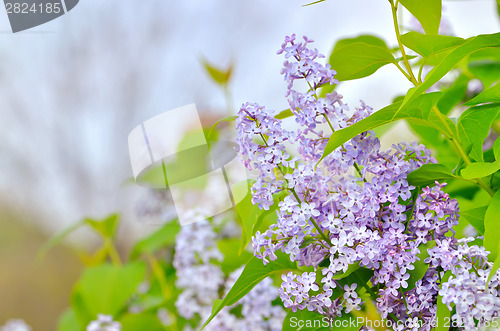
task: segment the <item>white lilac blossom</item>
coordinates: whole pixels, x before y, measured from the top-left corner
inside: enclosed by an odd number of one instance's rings
[[[469,330],[476,329],[476,325],[489,325],[494,318],[499,317],[500,305],[500,276],[499,272],[494,273],[488,283],[493,264],[487,261],[488,252],[483,248],[477,245],[468,245],[474,238],[469,238],[457,240],[453,238],[451,240],[438,244],[429,258],[431,263],[440,265],[444,270],[451,270],[451,276],[442,286],[439,293],[444,303],[451,309],[450,303],[455,305],[455,312],[451,317],[456,325]]]
[[[188,319],[192,319],[195,314],[202,316],[206,314],[206,309],[211,306],[214,301],[219,298],[218,292],[224,281],[224,276],[219,266],[210,262],[222,261],[223,257],[216,244],[216,234],[208,220],[183,226],[176,239],[176,244],[174,260],[173,264],[176,270],[177,276],[176,287],[183,289],[177,300],[176,304],[179,314]]]
[[[333,92],[321,97],[315,92],[320,86],[336,83],[335,72],[317,61],[323,55],[308,47],[312,40],[297,41],[294,35],[286,38],[278,54],[284,53],[286,59],[282,73],[288,85],[287,98],[299,128],[286,131],[280,120],[274,117],[275,112],[257,104],[243,103],[237,119],[238,139],[241,159],[247,168],[258,172],[258,177],[252,188],[253,203],[266,210],[277,203],[277,222],[263,233],[257,232],[252,240],[255,255],[266,264],[277,259],[276,251],[285,253],[300,266],[313,267],[315,271],[298,275],[291,272],[282,276],[282,284],[279,290],[284,306],[295,311],[305,309],[333,317],[361,309],[362,300],[357,294],[361,287],[356,283],[341,285],[334,276],[346,272],[349,267],[358,267],[369,270],[373,273],[369,283],[372,288],[371,295],[382,317],[394,321],[412,321],[416,319],[424,323],[422,330],[430,330],[435,317],[438,292],[445,296],[447,302],[460,306],[454,316],[468,319],[471,328],[475,320],[482,321],[498,315],[497,277],[493,278],[490,292],[484,290],[485,271],[474,271],[475,265],[485,265],[487,252],[477,246],[469,247],[454,237],[453,226],[458,225],[458,203],[442,191],[445,185],[435,182],[435,186],[419,189],[407,183],[407,175],[424,164],[437,162],[423,145],[402,142],[383,152],[373,131],[362,133],[339,147],[319,163],[331,132],[344,128],[370,115],[372,109],[363,102],[353,110],[344,103],[340,94]],[[415,264],[427,249],[429,256],[424,262],[428,268],[422,278],[410,285],[410,272],[415,269]],[[299,80],[306,81],[309,88],[305,93],[294,90],[294,83]],[[441,284],[440,277],[446,270],[452,270],[454,275],[447,283]],[[297,146],[298,156],[293,156],[285,149],[289,144]],[[274,201],[274,193],[282,193],[286,196],[279,202]],[[448,292],[458,287],[460,295],[450,296]],[[473,279],[471,286],[463,279]],[[481,300],[472,300],[478,295],[483,296]],[[483,290],[478,290],[478,281]]]
[[[184,318],[191,320],[198,316],[203,323],[210,315],[213,303],[220,295],[222,290],[226,295],[242,271],[242,267],[226,277],[217,263],[223,260],[223,256],[216,244],[217,235],[209,221],[203,221],[183,226],[176,239],[176,252],[174,258],[174,264],[177,274],[176,286],[182,290],[176,302],[177,311]],[[286,314],[282,307],[272,305],[272,301],[279,296],[278,290],[272,283],[271,279],[267,278],[255,287],[244,297],[231,307],[224,308],[207,326],[206,330],[228,331],[237,330],[246,330],[250,331],[257,330],[267,331],[280,330]],[[241,307],[241,318],[230,312],[236,307]],[[184,330],[191,330],[189,325]]]
[[[24,320],[18,319],[11,319],[10,321],[9,319],[5,325],[0,327],[0,331],[32,331],[32,328],[27,324],[26,324]]]
[[[88,331],[120,331],[122,328],[120,323],[116,321],[113,321],[113,316],[109,315],[100,314],[97,316],[97,320],[90,322],[86,329]]]

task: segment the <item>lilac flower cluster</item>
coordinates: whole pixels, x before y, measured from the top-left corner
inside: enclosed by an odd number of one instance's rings
[[[221,289],[227,293],[241,273],[242,269],[236,270],[226,278],[220,267],[217,263],[222,261],[223,257],[216,244],[217,235],[209,221],[203,221],[183,226],[176,239],[176,252],[174,258],[174,264],[177,274],[177,287],[183,290],[176,302],[177,311],[183,317],[190,320],[199,317],[201,322],[207,320],[211,313],[213,302],[220,297]],[[286,314],[281,306],[273,306],[271,302],[278,297],[278,290],[272,283],[271,279],[266,279],[233,306],[224,308],[211,322],[205,329],[210,330],[225,330],[229,331],[236,330],[280,330]],[[241,306],[241,317],[232,314],[231,309]],[[191,330],[189,325],[184,330]]]
[[[177,300],[176,305],[180,314],[187,319],[191,319],[195,314],[202,315],[206,314],[206,307],[210,307],[215,300],[219,298],[218,291],[224,282],[224,276],[219,266],[210,262],[222,261],[223,257],[216,245],[216,234],[208,221],[194,223],[183,227],[182,228],[176,239],[175,255],[173,264],[177,273],[177,279],[176,283],[177,287],[183,289]]]
[[[87,331],[120,331],[122,328],[120,323],[115,321],[113,321],[113,317],[110,315],[99,314],[97,320],[91,322],[87,327]]]
[[[397,231],[393,231],[389,236],[396,233],[396,236],[387,241],[389,245],[384,249],[388,254],[382,264],[382,268],[375,271],[373,284],[385,284],[385,288],[379,291],[380,296],[377,300],[377,305],[385,319],[391,312],[400,320],[405,320],[407,316],[418,319],[424,323],[426,329],[432,327],[435,317],[437,292],[439,288],[437,264],[432,262],[437,260],[432,253],[443,254],[444,247],[440,243],[453,239],[444,235],[449,232],[453,226],[458,224],[458,205],[456,200],[450,199],[448,195],[441,190],[444,186],[437,183],[433,188],[424,188],[412,207],[413,211],[409,220],[404,219]],[[426,244],[434,240],[438,244],[433,248],[427,250],[431,257],[423,260],[430,265],[423,278],[417,281],[414,288],[410,290],[405,290],[409,285],[407,281],[410,275],[407,271],[414,269],[414,265]],[[404,222],[408,223],[405,227]]]
[[[439,294],[446,305],[452,310],[451,303],[455,308],[456,312],[452,317],[454,324],[466,330],[476,329],[476,325],[489,325],[494,318],[498,318],[500,313],[500,274],[497,270],[493,275],[491,269],[493,264],[487,260],[488,253],[483,247],[476,245],[468,245],[474,238],[459,239],[449,238],[448,240],[440,242],[430,257],[432,264],[439,264],[443,270],[451,270],[451,277],[442,284]],[[491,278],[488,284],[488,277]]]
[[[371,130],[359,135],[331,153],[318,164],[331,132],[348,126],[368,116],[373,110],[363,102],[352,111],[342,100],[342,96],[335,92],[318,95],[317,88],[336,83],[334,70],[316,61],[324,56],[309,47],[312,40],[305,37],[301,42],[293,35],[287,38],[278,53],[284,53],[286,59],[282,73],[288,85],[287,98],[296,122],[296,129],[287,130],[282,121],[274,117],[274,112],[256,104],[245,103],[240,109],[237,124],[241,158],[246,167],[257,172],[258,177],[252,188],[253,203],[266,210],[275,205],[278,221],[263,233],[257,232],[252,240],[255,256],[262,259],[264,264],[277,259],[276,251],[285,253],[300,266],[311,267],[315,270],[297,275],[291,272],[282,276],[280,296],[286,308],[315,311],[328,316],[339,316],[361,307],[362,299],[358,293],[364,284],[353,283],[341,285],[339,278],[348,270],[367,269],[373,272],[364,295],[370,295],[383,318],[404,321],[417,318],[425,323],[423,330],[429,330],[436,315],[436,302],[443,271],[461,268],[469,271],[475,264],[462,262],[464,256],[483,254],[476,247],[467,253],[454,237],[445,237],[458,222],[458,204],[445,193],[441,184],[420,190],[407,183],[407,175],[424,164],[436,162],[427,148],[417,144],[400,143],[387,151],[380,150],[380,143]],[[424,275],[413,284],[409,284],[415,265],[433,242],[437,244],[428,250],[429,256],[424,262],[428,268]],[[300,92],[294,87],[298,81],[306,82],[307,92]],[[295,145],[296,157],[286,150]],[[457,316],[462,316],[462,310],[457,310]]]

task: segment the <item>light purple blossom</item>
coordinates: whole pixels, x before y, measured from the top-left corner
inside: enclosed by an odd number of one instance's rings
[[[371,272],[370,285],[374,291],[372,299],[384,319],[411,321],[406,329],[415,329],[414,320],[424,321],[422,330],[430,330],[435,317],[438,292],[457,307],[456,317],[482,321],[498,316],[497,292],[492,292],[477,302],[477,285],[486,278],[471,276],[471,270],[478,266],[487,271],[487,252],[477,246],[467,247],[453,236],[453,227],[458,224],[459,210],[457,201],[452,199],[444,191],[445,184],[436,183],[431,187],[417,189],[407,181],[408,174],[425,164],[437,162],[423,145],[402,142],[385,151],[381,149],[379,141],[371,131],[360,134],[330,153],[319,163],[332,130],[343,129],[369,116],[373,110],[361,100],[360,106],[352,109],[342,101],[342,96],[335,91],[322,96],[316,91],[322,86],[337,83],[334,70],[327,64],[321,64],[322,54],[309,46],[313,41],[305,37],[300,41],[293,35],[287,38],[278,53],[286,56],[281,73],[287,83],[286,96],[297,127],[286,131],[280,120],[274,117],[275,112],[255,104],[244,104],[239,111],[237,123],[241,159],[248,168],[257,172],[257,179],[252,188],[253,202],[265,211],[275,204],[278,221],[263,232],[257,232],[252,241],[255,256],[263,260],[264,264],[277,259],[276,252],[281,251],[300,266],[314,267],[314,272],[283,275],[279,293],[285,307],[295,311],[306,308],[331,317],[361,309],[362,301],[356,292],[357,284],[339,286],[345,291],[338,296],[339,285],[334,276],[346,271],[351,267]],[[425,274],[413,284],[408,283],[419,257],[426,249],[429,257],[422,261],[427,267]],[[455,275],[446,283],[441,283],[440,276],[449,269]],[[298,80],[310,87],[307,91],[297,91]],[[492,283],[495,288],[498,284],[498,276],[493,276]],[[437,244],[428,250],[424,245],[430,242]],[[459,284],[457,279],[468,282]],[[275,201],[279,192],[280,200]]]
[[[217,247],[217,233],[210,221],[203,221],[183,226],[176,239],[176,251],[174,257],[174,263],[177,277],[176,286],[183,291],[177,296],[176,306],[178,314],[184,318],[192,320],[200,318],[202,323],[210,316],[214,301],[221,298],[220,293],[227,294],[242,272],[244,268],[239,268],[227,276],[223,273],[220,264],[224,257]],[[251,331],[255,330],[270,331],[279,331],[286,314],[282,307],[271,304],[279,295],[277,287],[273,286],[271,278],[266,278],[252,289],[248,294],[232,306],[224,308],[208,325],[206,329],[211,331],[228,330],[238,330]],[[253,238],[254,243],[267,246],[269,239],[259,234]],[[241,308],[242,319],[230,312],[235,307]],[[186,325],[185,331],[190,330]]]

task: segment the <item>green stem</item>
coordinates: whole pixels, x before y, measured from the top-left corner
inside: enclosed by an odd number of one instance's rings
[[[326,114],[323,113],[322,115],[323,115],[329,125],[330,129],[331,127],[332,132],[336,132],[335,131],[332,124],[331,123],[331,122]]]
[[[396,62],[394,63],[398,69],[402,72],[409,81],[411,81],[411,76],[406,73],[406,71],[404,71],[404,69]]]
[[[395,31],[399,47],[406,67],[409,73],[404,75],[407,77],[410,76],[410,80],[416,87],[420,84],[415,77],[412,70],[410,65],[403,45],[402,45],[400,32],[397,15],[397,9],[399,2],[398,0],[394,4],[394,0],[389,0],[392,9],[392,13]],[[456,149],[459,155],[463,160],[466,165],[469,165],[471,162],[467,154],[463,149],[461,145],[457,139],[454,131],[450,128],[443,115],[435,105],[432,110],[437,114],[440,121],[443,125],[447,132],[442,131],[451,141]],[[476,183],[484,189],[490,196],[494,196],[494,192],[489,186],[482,178],[477,178]],[[419,71],[419,78],[421,74]]]
[[[469,157],[455,137],[451,137],[451,139],[450,139],[454,145],[458,153],[463,160],[466,166],[470,165],[472,163]],[[495,193],[491,188],[484,180],[483,178],[477,178],[475,181],[478,185],[482,187],[491,197],[493,197]]]
[[[122,264],[122,262],[120,256],[113,243],[111,239],[107,238],[106,240],[105,238],[105,244],[107,247],[108,254],[110,258],[112,263],[117,266],[121,266]]]
[[[368,181],[363,177],[363,176],[361,172],[361,169],[360,169],[358,164],[355,161],[354,163],[354,167],[358,173],[361,178],[362,178],[365,183]]]
[[[171,291],[168,285],[168,282],[166,278],[162,268],[155,256],[152,254],[147,254],[146,256],[153,272],[160,286],[163,296],[165,300],[169,300],[171,297]]]
[[[398,1],[396,1],[395,5],[393,0],[388,0],[391,4],[393,20],[398,43],[401,52],[406,68],[408,71],[408,75],[404,75],[415,85],[418,85],[418,82],[415,77],[412,70],[410,65],[403,45],[402,44],[401,40],[401,36],[399,27],[397,13]]]

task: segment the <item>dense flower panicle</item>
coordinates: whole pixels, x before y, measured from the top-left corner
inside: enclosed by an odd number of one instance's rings
[[[211,223],[207,221],[203,221],[183,226],[176,239],[176,252],[174,258],[174,264],[177,274],[176,286],[182,290],[176,302],[177,311],[182,317],[191,320],[198,315],[203,323],[210,316],[214,301],[220,298],[221,289],[227,293],[242,272],[242,268],[235,271],[226,278],[219,264],[224,258],[217,246],[217,235]],[[226,331],[239,330],[258,330],[267,331],[280,330],[286,314],[280,306],[273,306],[271,302],[278,297],[278,290],[272,283],[271,279],[266,279],[251,290],[248,294],[234,305],[223,309],[205,329],[209,330]],[[230,309],[241,306],[242,319],[230,313]],[[184,330],[191,330],[188,325]]]
[[[281,183],[277,176],[276,172],[280,165],[288,165],[289,154],[286,151],[283,143],[291,138],[288,134],[281,126],[281,122],[273,117],[273,112],[254,104],[247,103],[242,107],[237,120],[237,130],[242,133],[236,138],[240,148],[240,155],[246,167],[251,170],[256,169],[259,174],[258,184],[254,185],[252,189],[254,198],[253,202],[263,209],[268,209],[273,203],[272,195],[277,192]],[[254,142],[254,138],[259,139],[260,143]]]
[[[456,312],[451,318],[459,325],[466,329],[475,329],[476,325],[488,324],[494,318],[498,318],[500,309],[500,274],[498,270],[491,275],[493,264],[487,261],[488,252],[483,248],[477,245],[468,246],[475,238],[467,238],[458,240],[451,238],[441,241],[432,251],[428,261],[434,264],[438,263],[444,271],[448,269],[451,273],[450,278],[442,284],[439,294],[451,310],[450,304],[454,304]]]
[[[478,265],[488,267],[485,251],[477,246],[468,247],[453,236],[453,226],[458,224],[458,203],[442,191],[445,185],[436,182],[435,186],[418,189],[408,183],[407,175],[424,164],[436,162],[427,148],[416,143],[400,143],[385,151],[381,150],[379,141],[371,131],[360,134],[333,151],[319,163],[330,135],[335,130],[344,128],[369,116],[373,110],[363,102],[353,112],[342,100],[342,96],[335,92],[329,93],[323,98],[316,95],[316,89],[323,85],[336,83],[335,73],[328,65],[324,66],[317,62],[322,56],[308,45],[313,41],[305,37],[301,43],[293,35],[287,38],[278,53],[284,54],[286,59],[282,73],[288,85],[287,98],[298,127],[293,130],[284,130],[281,121],[273,116],[274,112],[255,104],[243,104],[237,117],[238,139],[242,160],[249,170],[257,170],[258,176],[252,188],[253,202],[263,209],[276,208],[277,222],[263,232],[257,232],[252,239],[254,254],[266,264],[277,259],[276,252],[281,251],[300,266],[314,267],[315,272],[282,275],[282,283],[279,292],[285,307],[294,311],[306,309],[330,316],[337,316],[361,308],[362,300],[357,293],[362,287],[355,283],[341,285],[335,276],[355,266],[372,271],[373,298],[382,317],[394,320],[423,322],[422,330],[430,330],[436,315],[437,294],[458,286],[463,277],[478,277],[468,275]],[[461,284],[461,293],[469,293],[468,306],[461,305],[454,318],[469,316],[469,321],[485,321],[498,314],[499,309],[482,307],[481,302],[495,302],[492,297],[484,297],[484,301],[471,301],[475,294],[485,295],[485,290],[477,290],[477,280],[470,289],[464,289],[468,283]],[[428,265],[427,272],[411,285],[410,278],[417,261]],[[307,92],[296,91],[293,83],[298,80],[305,80],[310,88]],[[441,278],[448,269],[454,274],[448,282],[441,284]],[[465,298],[452,296],[447,300],[456,304]],[[287,146],[296,146],[297,156],[287,152]],[[496,287],[498,281],[495,277],[491,284]],[[489,295],[498,297],[495,289]],[[421,261],[426,252],[429,257]],[[279,203],[275,201],[279,192]]]
[[[224,282],[224,275],[219,267],[211,262],[216,261],[221,261],[223,257],[216,245],[216,234],[208,220],[183,226],[176,239],[176,246],[174,260],[173,264],[176,270],[177,276],[176,286],[184,290],[178,297],[176,304],[179,314],[188,319],[192,319],[195,314],[204,316],[208,307],[218,298],[218,291]]]
[[[113,321],[113,316],[109,315],[100,314],[97,316],[97,320],[93,321],[88,325],[86,330],[89,331],[121,331],[122,329],[121,325],[118,321]]]

